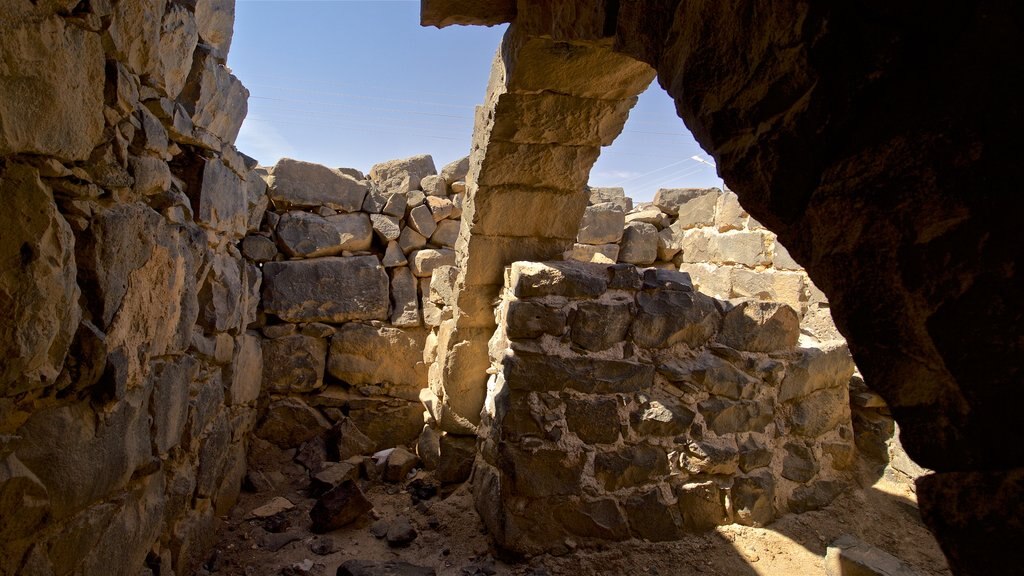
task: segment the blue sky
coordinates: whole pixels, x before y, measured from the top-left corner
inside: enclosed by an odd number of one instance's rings
[[[441,30],[419,26],[419,1],[398,0],[352,1],[237,0],[235,30],[228,65],[250,90],[249,113],[236,143],[239,149],[267,165],[284,156],[335,166],[351,167],[366,171],[376,162],[425,153],[432,155],[438,168],[469,153],[474,107],[483,101],[491,62],[505,27],[450,27]],[[690,158],[695,155],[711,160],[694,141],[676,115],[670,98],[655,83],[640,99],[622,133],[613,145],[604,149],[589,179],[594,186],[623,186],[635,200],[649,200],[658,187],[721,186],[713,168]]]

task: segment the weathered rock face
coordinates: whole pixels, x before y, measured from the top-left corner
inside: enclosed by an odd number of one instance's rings
[[[521,553],[537,553],[562,544],[565,538],[622,540],[631,537],[666,540],[731,522],[764,526],[781,513],[821,508],[852,483],[848,462],[835,455],[855,450],[847,386],[855,367],[837,341],[824,344],[809,336],[798,342],[800,328],[796,312],[782,304],[747,300],[723,315],[720,302],[695,291],[686,273],[621,265],[514,262],[499,310],[499,327],[490,342],[491,376],[479,431],[482,439],[473,480],[477,509],[499,546]],[[792,369],[794,383],[780,389],[780,380]]]
[[[60,372],[81,316],[78,304],[79,289],[75,278],[74,237],[70,227],[58,211],[49,189],[43,185],[36,170],[26,165],[11,164],[0,175],[0,193],[8,201],[8,208],[0,216],[0,229],[4,230],[4,241],[0,246],[0,261],[10,263],[0,274],[0,299],[11,313],[0,322],[0,354],[4,359],[4,367],[0,374],[0,396],[12,396],[28,390],[53,385]]]
[[[246,91],[224,65],[231,21],[209,13],[234,10],[230,2],[171,3],[146,0],[81,4],[7,2],[0,16],[0,194],[6,201],[0,220],[0,300],[6,311],[0,329],[0,574],[137,574],[150,553],[176,573],[191,573],[206,553],[216,517],[231,509],[239,491],[262,378],[260,339],[245,330],[255,321],[260,273],[233,245],[249,231],[250,212],[265,204],[265,186],[232,144],[246,109]]]
[[[3,81],[0,87],[0,109],[3,119],[0,129],[0,155],[28,153],[52,156],[63,161],[78,161],[87,159],[92,151],[103,139],[104,119],[105,59],[101,35],[70,23],[64,18],[46,13],[45,9],[25,8],[26,14],[4,14],[3,21],[5,39],[0,44],[0,62],[4,62]]]

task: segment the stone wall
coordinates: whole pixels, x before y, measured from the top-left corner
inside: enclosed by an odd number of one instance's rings
[[[454,245],[459,229],[467,159],[455,161],[437,173],[431,156],[424,155],[376,164],[366,176],[354,169],[338,169],[287,159],[261,172],[268,183],[270,202],[261,227],[241,240],[242,254],[263,269],[263,290],[261,304],[263,379],[267,412],[255,436],[284,449],[297,448],[346,418],[382,449],[415,442],[425,421],[419,395],[427,384],[427,366],[422,356],[431,328],[440,324],[441,309],[428,298],[433,270],[454,264]]]
[[[247,330],[255,322],[260,280],[259,269],[242,258],[235,244],[258,224],[265,187],[252,162],[232,147],[246,110],[247,91],[224,65],[231,38],[234,3],[216,0],[197,1],[32,2],[12,0],[0,12],[0,191],[6,206],[0,214],[0,301],[5,308],[0,334],[0,574],[137,574],[144,564],[161,573],[189,574],[197,558],[205,557],[216,522],[234,504],[246,466],[247,438],[255,420],[262,368],[259,336]]]
[[[625,264],[539,263],[518,262],[509,267],[498,313],[499,327],[489,345],[492,363],[473,484],[478,511],[500,547],[523,553],[555,551],[575,540],[640,538],[663,541],[730,522],[762,526],[781,514],[821,508],[850,485],[856,454],[850,417],[848,384],[855,367],[844,344],[801,335],[798,313],[786,304],[760,301],[728,302],[697,292],[687,273]]]
[[[742,209],[734,192],[717,188],[697,189],[660,189],[651,202],[634,205],[621,188],[590,188],[590,199],[582,220],[577,242],[564,258],[582,261],[624,262],[642,266],[677,269],[689,273],[697,290],[720,299],[751,299],[786,303],[800,314],[802,329],[821,339],[842,339],[831,320],[827,299],[774,235]]]

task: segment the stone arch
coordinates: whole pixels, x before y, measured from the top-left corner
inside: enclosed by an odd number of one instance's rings
[[[774,231],[830,299],[835,318],[869,384],[885,397],[902,429],[902,440],[915,460],[937,472],[918,481],[921,510],[958,574],[992,573],[1018,560],[1024,483],[1024,447],[995,441],[1017,436],[1012,412],[1019,403],[1024,344],[1020,337],[1022,280],[1016,270],[1023,255],[1014,231],[1014,213],[1002,205],[1017,185],[1005,170],[1020,149],[1013,143],[1024,118],[1009,86],[1024,79],[1024,67],[999,65],[990,55],[1021,52],[1021,9],[995,1],[943,8],[916,1],[895,6],[864,2],[838,6],[798,2],[603,2],[497,2],[483,6],[437,0],[423,0],[424,25],[512,23],[510,47],[524,49],[533,35],[555,45],[605,47],[651,65],[701,145],[715,156],[724,179],[750,213]],[[582,71],[567,65],[550,71],[529,88],[539,93]],[[544,256],[537,253],[479,252],[499,267],[513,258]],[[523,57],[545,57],[523,50]]]
[[[431,369],[431,389],[438,398],[441,427],[452,433],[468,433],[479,421],[487,376],[487,341],[495,330],[494,302],[502,286],[505,266],[517,260],[545,260],[556,258],[573,245],[587,199],[585,191],[588,174],[602,147],[609,145],[620,132],[638,96],[655,77],[651,66],[614,51],[612,42],[600,39],[600,28],[595,28],[592,42],[563,41],[529,27],[512,24],[495,58],[484,105],[477,110],[462,228],[456,247],[459,274],[455,284],[453,316],[440,329],[438,358]],[[594,13],[594,26],[604,16]]]

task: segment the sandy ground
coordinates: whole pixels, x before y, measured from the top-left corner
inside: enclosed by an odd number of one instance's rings
[[[310,534],[308,513],[315,501],[301,492],[297,474],[289,487],[272,493],[243,493],[238,505],[220,529],[218,546],[200,574],[263,576],[335,575],[338,565],[349,559],[398,560],[435,568],[438,575],[472,576],[479,574],[515,575],[520,576],[614,574],[687,575],[824,575],[824,557],[828,544],[843,534],[851,534],[900,558],[924,575],[949,575],[944,557],[920,520],[915,499],[908,483],[898,483],[884,476],[863,489],[850,491],[821,511],[783,517],[766,528],[727,526],[680,541],[659,543],[634,540],[568,551],[564,554],[538,556],[517,564],[500,561],[475,513],[467,485],[415,505],[410,494],[397,485],[371,484],[364,490],[375,509],[347,527],[324,535]],[[370,527],[379,519],[388,522],[401,515],[409,519],[419,535],[408,547],[394,549],[372,535]],[[249,512],[279,495],[287,498],[296,506],[271,521],[251,518]],[[865,484],[873,481],[875,476],[864,473]]]

